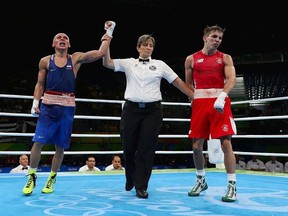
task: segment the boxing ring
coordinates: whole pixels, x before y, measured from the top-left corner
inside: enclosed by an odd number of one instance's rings
[[[221,165],[214,168],[206,168],[209,189],[198,197],[188,197],[187,193],[195,183],[195,168],[169,169],[153,169],[149,187],[149,200],[136,199],[134,190],[128,192],[124,190],[125,179],[124,172],[107,171],[90,174],[79,173],[74,170],[66,172],[59,172],[54,194],[41,194],[41,190],[46,180],[48,172],[38,172],[37,186],[31,196],[23,196],[21,192],[27,178],[22,174],[0,173],[0,182],[1,192],[6,195],[0,197],[2,211],[7,215],[14,215],[18,214],[25,215],[83,215],[87,216],[98,215],[180,215],[262,215],[288,215],[288,173],[279,173],[257,172],[245,170],[236,170],[237,176],[237,201],[233,203],[222,203],[221,198],[226,188],[226,173]],[[104,150],[94,151],[65,151],[65,155],[102,155],[123,154],[120,144],[116,151]],[[232,141],[239,139],[288,139],[288,134],[275,135],[233,135]],[[235,123],[246,121],[273,120],[281,120],[288,119],[288,114],[279,116],[264,116],[235,118]],[[120,134],[86,133],[73,133],[71,138],[120,138]],[[91,121],[97,120],[102,121],[119,121],[121,116],[103,116],[75,115],[75,119]],[[239,155],[256,155],[264,157],[274,156],[288,158],[288,154],[284,152],[255,152],[233,151]],[[76,103],[102,103],[122,105],[125,101],[117,100],[105,100],[76,98]],[[183,151],[157,150],[155,155],[189,155],[192,159],[193,150]],[[0,117],[11,118],[35,118],[30,113],[0,112]],[[19,133],[6,131],[8,132],[0,132],[0,137],[26,137],[30,140],[35,133]],[[239,104],[287,100],[288,97],[282,97],[250,101],[242,101],[232,102],[232,106]],[[159,139],[188,139],[187,133],[183,130],[183,134],[160,134]],[[32,96],[0,94],[0,98],[27,100],[33,100]],[[190,118],[167,118],[164,111],[164,122],[177,122],[189,125]],[[0,155],[4,156],[25,154],[29,155],[31,151],[0,151]],[[163,106],[190,106],[190,103],[162,102]],[[54,151],[45,151],[41,155],[53,155]]]

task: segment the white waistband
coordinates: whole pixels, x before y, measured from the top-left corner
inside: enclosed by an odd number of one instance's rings
[[[224,90],[222,89],[218,89],[214,88],[212,89],[195,89],[194,95],[194,99],[201,98],[214,98],[218,97],[218,95]]]
[[[50,105],[55,105],[68,106],[72,107],[76,106],[75,100],[75,96],[63,95],[56,95],[52,94],[44,93],[44,97],[43,98],[42,103]]]

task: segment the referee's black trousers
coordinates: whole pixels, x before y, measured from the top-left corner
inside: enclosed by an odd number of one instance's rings
[[[163,109],[162,105],[160,101],[149,104],[149,106],[145,104],[143,108],[141,104],[126,101],[123,107],[121,118],[120,129],[120,133],[122,141],[123,149],[123,154],[125,162],[125,167],[126,183],[131,184],[129,185],[135,184],[135,189],[143,189],[147,190],[149,181],[152,171],[156,148],[158,143],[158,138],[163,118]]]

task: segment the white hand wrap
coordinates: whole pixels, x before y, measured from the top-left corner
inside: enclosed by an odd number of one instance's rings
[[[218,96],[214,104],[214,107],[216,110],[217,111],[221,113],[222,113],[224,108],[225,102],[225,98],[228,96],[226,92],[221,92]]]
[[[111,37],[112,37],[113,32],[116,25],[116,23],[112,21],[106,21],[104,27],[105,31],[106,29],[106,34]]]
[[[39,104],[39,100],[34,99],[33,102],[31,110],[31,114],[34,116],[38,116],[40,114],[36,113],[36,111],[37,107],[38,109]]]

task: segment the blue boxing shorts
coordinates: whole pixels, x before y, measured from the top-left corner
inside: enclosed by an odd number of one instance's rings
[[[42,144],[54,144],[64,148],[64,149],[68,149],[70,145],[70,141],[72,132],[73,121],[75,113],[76,108],[72,107],[56,105],[48,105],[42,103],[40,107],[40,112],[37,123],[36,128],[35,134],[32,140],[34,142],[38,142]]]

